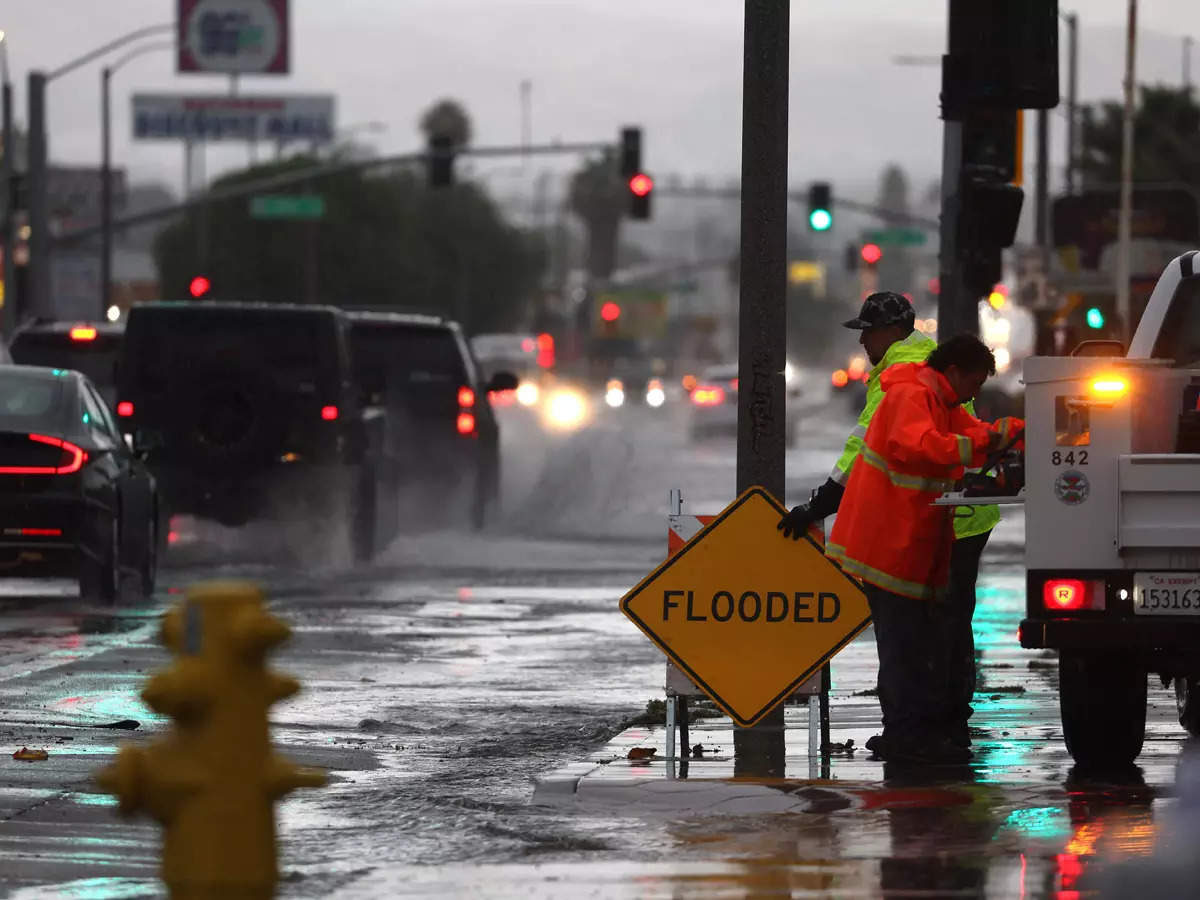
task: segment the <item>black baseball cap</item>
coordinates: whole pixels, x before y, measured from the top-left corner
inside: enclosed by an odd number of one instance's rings
[[[902,295],[892,291],[884,291],[871,294],[865,300],[858,316],[843,323],[844,327],[859,330],[896,324],[902,324],[912,327],[915,321],[915,312],[909,300]]]

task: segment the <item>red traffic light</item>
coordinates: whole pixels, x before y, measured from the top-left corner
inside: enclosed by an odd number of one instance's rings
[[[621,308],[616,302],[608,301],[601,306],[600,313],[601,319],[606,322],[615,322],[621,316]]]
[[[882,257],[882,250],[877,244],[871,243],[866,243],[861,250],[861,258],[868,264],[876,264]]]
[[[206,277],[202,276],[196,276],[191,281],[189,287],[189,292],[193,298],[200,298],[208,292],[211,286],[210,280]]]
[[[653,180],[647,175],[643,173],[639,173],[630,178],[628,185],[630,190],[635,196],[642,197],[649,195],[653,188]]]

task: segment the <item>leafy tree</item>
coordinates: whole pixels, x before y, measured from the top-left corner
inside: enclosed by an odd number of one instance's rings
[[[525,316],[527,300],[535,294],[546,258],[541,241],[507,224],[484,191],[467,182],[441,189],[429,189],[422,170],[375,173],[353,171],[325,177],[305,187],[286,188],[285,193],[319,193],[325,200],[325,216],[316,222],[251,219],[247,197],[198,206],[159,233],[153,247],[164,298],[186,298],[190,280],[199,273],[211,279],[213,299],[267,302],[303,302],[308,295],[307,279],[315,270],[316,294],[322,302],[367,306],[391,306],[425,310],[455,317],[471,332],[515,327]],[[301,156],[284,161],[251,168],[220,178],[213,187],[237,185],[313,166],[314,158]]]
[[[1145,85],[1140,87],[1140,95],[1134,118],[1134,180],[1141,182],[1181,182],[1200,188],[1200,108],[1189,91],[1162,85]],[[1119,183],[1121,171],[1122,125],[1123,105],[1117,102],[1107,101],[1093,105],[1084,106],[1081,111],[1079,166],[1084,186]]]
[[[600,158],[588,161],[572,178],[569,194],[569,204],[572,211],[584,221],[588,231],[587,270],[593,278],[609,279],[615,267],[619,227],[627,202],[627,189],[618,174],[615,163],[609,153]]]

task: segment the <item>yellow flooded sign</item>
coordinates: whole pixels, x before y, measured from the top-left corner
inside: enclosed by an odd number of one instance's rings
[[[776,526],[786,509],[761,487],[747,490],[675,554],[622,598],[621,610],[739,725],[750,726],[779,704],[869,624],[869,609],[861,587],[824,556],[820,547],[808,537],[796,542],[782,537]]]

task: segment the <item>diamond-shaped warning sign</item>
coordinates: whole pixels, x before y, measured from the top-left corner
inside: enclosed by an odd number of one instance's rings
[[[869,609],[861,587],[824,556],[820,547],[808,537],[796,542],[782,537],[776,526],[786,509],[761,487],[748,489],[680,550],[623,597],[620,609],[739,725],[751,726],[775,707],[869,624]]]

